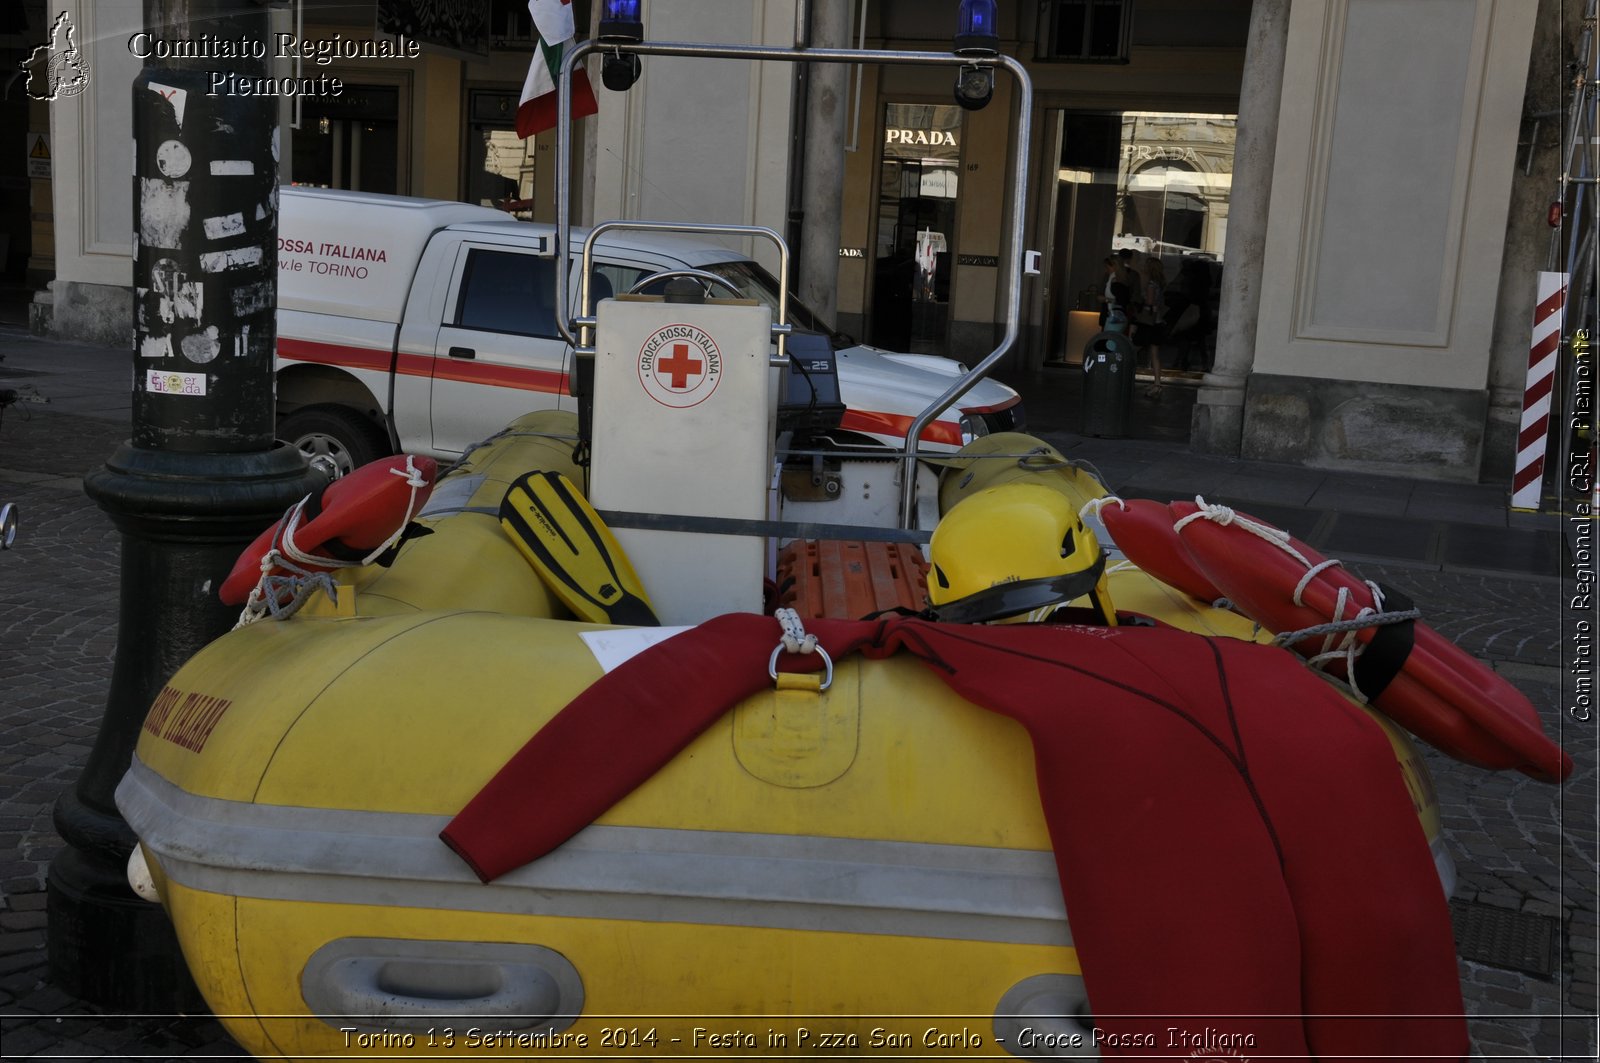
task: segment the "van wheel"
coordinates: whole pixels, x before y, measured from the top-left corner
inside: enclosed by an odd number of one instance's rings
[[[380,430],[366,418],[344,407],[332,405],[320,405],[303,408],[284,418],[279,424],[278,435],[305,455],[310,465],[323,471],[332,479],[342,477],[354,469],[390,454],[388,441]]]

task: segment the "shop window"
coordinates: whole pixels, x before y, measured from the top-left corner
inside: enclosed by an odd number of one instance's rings
[[[1128,58],[1133,0],[1046,0],[1041,4],[1037,59],[1043,60],[1090,62],[1126,62]]]
[[[1222,260],[1236,131],[1236,116],[1158,112],[1124,112],[1120,117],[1115,236],[1122,244],[1175,259],[1189,255]]]
[[[885,104],[884,142],[881,155],[873,300],[868,336],[871,343],[891,350],[942,354],[946,351],[952,262],[955,254],[956,212],[959,197],[962,108],[945,104]]]
[[[528,221],[534,219],[536,138],[519,139],[514,128],[518,97],[515,93],[487,90],[470,90],[469,95],[465,164],[464,201],[505,210]]]
[[[489,31],[492,47],[499,49],[520,50],[531,49],[535,38],[528,0],[489,0]],[[571,0],[578,38],[585,38],[590,24],[590,5],[588,0]]]
[[[534,39],[531,16],[528,3],[520,3],[516,0],[490,0],[490,26],[491,40],[494,47],[521,46],[530,48]]]
[[[468,3],[457,0],[377,0],[375,6],[376,26],[381,33],[411,38],[437,51],[468,61],[489,58],[491,5],[477,0]],[[353,14],[360,5],[342,4],[337,6],[350,8]]]
[[[402,173],[401,88],[393,85],[349,84],[340,96],[304,97],[299,128],[293,130],[293,180],[294,184],[402,195],[408,191]]]
[[[492,46],[496,48],[519,49],[531,49],[535,38],[528,0],[489,0],[489,29]],[[590,24],[590,5],[588,0],[571,0],[578,37],[585,38]]]
[[[1160,269],[1161,294],[1129,293],[1154,321],[1185,300],[1198,305],[1197,321],[1162,349],[1177,368],[1202,368],[1208,363],[1224,259],[1236,130],[1234,115],[1163,112],[1065,112],[1061,117],[1050,283],[1053,313],[1050,358],[1077,362],[1085,342],[1099,329],[1108,279],[1106,259],[1123,251],[1142,284]]]

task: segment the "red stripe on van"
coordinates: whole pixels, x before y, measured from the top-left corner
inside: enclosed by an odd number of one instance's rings
[[[398,375],[439,379],[561,395],[568,394],[566,373],[412,354],[402,354],[394,362]],[[390,353],[380,349],[280,338],[277,351],[284,359],[387,373],[390,367]]]
[[[396,360],[396,374],[401,375],[427,378],[433,376],[433,369],[436,359],[430,355],[407,354],[401,353]]]
[[[278,355],[287,359],[388,373],[390,365],[390,353],[386,350],[325,343],[281,337],[278,340]]]
[[[566,375],[562,372],[476,362],[462,359],[439,358],[434,360],[434,378],[438,379],[555,394],[566,394]]]
[[[905,437],[911,425],[912,417],[881,412],[846,409],[841,424],[842,428],[865,433]],[[925,426],[920,437],[922,441],[941,443],[958,447],[962,445],[961,431],[957,424],[944,421],[935,421]]]

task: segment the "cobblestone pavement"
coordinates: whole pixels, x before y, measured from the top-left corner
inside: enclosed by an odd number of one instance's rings
[[[82,494],[79,477],[102,462],[125,433],[117,423],[38,408],[12,407],[0,422],[0,501],[19,504],[23,527],[15,548],[0,555],[0,799],[0,1052],[6,1058],[210,1058],[242,1055],[211,1017],[114,1017],[51,986],[45,969],[45,872],[60,843],[51,823],[52,804],[75,780],[96,732],[106,697],[115,637],[118,590],[117,538],[106,518]],[[1573,702],[1562,654],[1565,616],[1553,580],[1398,563],[1361,565],[1361,574],[1390,583],[1415,597],[1437,629],[1489,661],[1528,694],[1578,764],[1572,781],[1557,789],[1516,775],[1486,773],[1427,752],[1459,878],[1455,897],[1458,913],[1488,909],[1555,923],[1559,965],[1552,976],[1462,958],[1462,985],[1475,1046],[1488,1058],[1594,1059],[1597,991],[1596,732],[1593,722],[1580,727],[1562,710]]]

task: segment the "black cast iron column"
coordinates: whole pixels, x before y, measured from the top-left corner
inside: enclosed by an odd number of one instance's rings
[[[48,939],[51,976],[61,988],[106,1007],[147,1013],[191,1010],[199,1003],[164,911],[134,896],[125,876],[134,837],[114,805],[114,789],[130,762],[145,713],[162,685],[188,657],[232,626],[238,609],[223,606],[215,593],[240,551],[257,533],[319,482],[295,449],[274,443],[272,359],[275,341],[278,128],[275,96],[213,94],[212,70],[267,77],[266,58],[250,56],[252,41],[270,55],[267,9],[253,0],[146,0],[146,28],[167,42],[203,37],[241,43],[241,56],[206,60],[151,60],[133,86],[135,295],[131,439],[85,481],[86,490],[123,533],[118,647],[102,728],[75,789],[57,803],[54,822],[69,847],[49,866]]]

